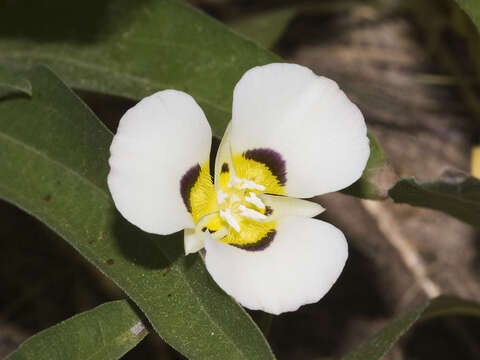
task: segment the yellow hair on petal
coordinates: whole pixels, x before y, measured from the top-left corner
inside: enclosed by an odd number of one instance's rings
[[[214,232],[227,225],[226,222],[217,214],[212,215],[208,220],[205,226],[207,227],[210,232]]]
[[[279,195],[286,195],[284,186],[281,185],[278,178],[271,172],[267,165],[252,159],[247,159],[241,154],[233,155],[233,161],[237,177],[247,179],[261,185],[265,186],[265,190],[264,193]]]
[[[221,241],[230,244],[243,246],[246,245],[251,245],[257,243],[261,240],[266,237],[268,233],[275,229],[276,225],[276,221],[268,222],[261,222],[248,219],[244,219],[240,225],[242,230],[240,232],[236,232],[234,229],[230,228],[227,236],[220,240]]]
[[[230,180],[231,174],[230,172],[221,172],[218,177],[218,185],[220,189],[226,189]]]
[[[198,177],[190,192],[190,203],[192,216],[195,223],[197,223],[199,219],[208,214],[218,211],[218,205],[216,199],[216,194],[210,173],[209,164],[208,162],[201,166],[201,169]]]

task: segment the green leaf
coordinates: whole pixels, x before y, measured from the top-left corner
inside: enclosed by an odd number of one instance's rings
[[[364,342],[349,354],[342,358],[344,360],[373,360],[382,359],[385,355],[404,333],[410,329],[416,322],[421,321],[440,316],[461,315],[477,316],[480,317],[480,304],[471,301],[449,296],[440,296],[419,306],[406,310],[399,315],[375,335]]]
[[[477,0],[456,0],[456,1],[463,10],[467,13],[474,23],[479,31],[480,31],[480,2]]]
[[[432,181],[420,181],[414,178],[408,178],[398,181],[395,185],[389,192],[389,196],[397,203],[405,203],[415,206],[427,207],[436,210],[442,211],[474,226],[480,226],[480,180],[468,175],[462,173],[447,171],[439,179]]]
[[[9,96],[13,95],[22,94],[30,96],[32,95],[31,89],[31,85],[28,80],[24,78],[15,71],[4,66],[0,66],[0,99]]]
[[[128,302],[123,300],[103,304],[93,309],[74,316],[31,337],[5,360],[80,360],[115,360],[120,358],[139,343],[148,333],[138,315]]]
[[[365,169],[360,179],[350,186],[342,191],[343,193],[369,199],[382,199],[386,197],[380,188],[379,183],[379,179],[382,172],[386,170],[387,162],[386,156],[378,141],[368,132],[368,136],[370,141],[370,156]]]
[[[62,0],[40,0],[33,2],[26,0],[20,0],[0,7],[0,62],[18,66],[39,63],[47,64],[72,87],[139,99],[162,89],[171,88],[185,91],[193,96],[200,104],[211,124],[215,135],[221,137],[231,117],[232,92],[236,83],[247,69],[257,65],[282,61],[278,57],[249,40],[239,36],[222,24],[183,2],[170,0],[144,1],[117,0],[100,3],[94,0],[88,0],[68,5]],[[48,27],[38,26],[38,18],[42,20]],[[73,17],[57,16],[66,13],[78,15]]]
[[[278,41],[286,29],[291,20],[294,18],[298,11],[295,7],[290,7],[271,10],[263,13],[253,15],[236,21],[230,24],[233,29],[242,34],[255,41],[267,49],[271,49]]]
[[[220,289],[209,276],[199,255],[184,256],[182,233],[167,237],[149,235],[125,221],[116,211],[106,186],[108,150],[113,136],[99,121],[90,109],[52,73],[42,66],[26,74],[33,87],[33,98],[17,97],[0,102],[0,197],[18,206],[39,219],[60,235],[118,285],[142,310],[156,331],[171,345],[190,359],[273,359],[273,355],[263,335],[244,310]]]
[[[208,118],[215,136],[221,138],[225,128],[231,118],[231,111],[233,88],[244,72],[252,67],[282,60],[277,56],[248,39],[238,35],[224,25],[183,2],[171,0],[142,1],[116,0],[101,2],[90,0],[72,3],[61,0],[18,0],[0,5],[0,63],[23,68],[36,63],[48,64],[71,87],[139,99],[166,87],[186,91],[198,101]],[[362,184],[351,189],[350,194],[361,197],[372,197],[375,190],[367,185]],[[57,16],[64,13],[77,14],[71,17]],[[49,26],[38,26],[38,19]]]

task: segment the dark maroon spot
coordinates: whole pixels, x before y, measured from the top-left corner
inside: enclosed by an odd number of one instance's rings
[[[255,149],[249,150],[243,153],[243,157],[246,159],[251,159],[258,162],[262,163],[267,166],[272,173],[278,180],[279,184],[283,186],[287,182],[286,171],[286,165],[285,161],[279,153],[271,149],[265,148],[259,148]]]
[[[163,273],[162,275],[165,276],[171,271],[171,268],[167,268]]]
[[[228,163],[223,163],[221,169],[221,173],[224,173],[229,172],[229,167]]]
[[[252,251],[260,251],[265,249],[270,245],[274,238],[276,234],[276,230],[270,230],[263,238],[258,241],[254,243],[241,245],[235,244],[229,244],[234,246],[245,250]]]
[[[265,214],[267,216],[271,215],[273,213],[273,209],[269,206],[266,206],[265,211],[264,215]]]
[[[49,194],[48,194],[44,196],[43,199],[43,200],[48,202],[49,201],[51,200],[52,196]]]
[[[90,244],[96,243],[94,242],[97,240],[94,239],[92,239],[87,242]]]
[[[107,234],[107,232],[103,231],[105,232],[101,232],[101,237],[105,237]]]
[[[109,259],[105,262],[109,265],[113,265],[114,264],[114,260],[113,259]]]
[[[216,232],[216,230],[212,230],[206,227],[204,227],[200,230],[203,232],[206,232],[208,229],[211,234],[212,234]]]
[[[183,176],[180,181],[180,192],[184,203],[188,211],[191,212],[190,193],[198,178],[200,174],[201,168],[199,164],[197,164],[189,169]]]

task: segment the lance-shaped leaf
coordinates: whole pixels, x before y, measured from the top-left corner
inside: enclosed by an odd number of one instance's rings
[[[230,24],[233,29],[242,34],[255,41],[266,48],[272,49],[286,29],[291,20],[294,18],[298,11],[298,9],[294,7],[289,7],[285,8],[276,9],[242,18]]]
[[[257,65],[281,61],[281,59],[253,42],[237,35],[225,26],[183,2],[174,0],[142,1],[119,0],[100,2],[92,0],[66,4],[63,0],[40,0],[35,2],[20,0],[13,3],[0,3],[0,62],[21,66],[33,63],[44,63],[50,66],[69,86],[137,99],[144,97],[162,89],[171,88],[188,92],[198,101],[210,122],[215,135],[221,137],[225,128],[231,117],[232,92],[234,86],[246,70]],[[42,19],[42,23],[48,23],[49,27],[38,27],[36,19]],[[61,17],[57,14],[77,14],[71,17]]]
[[[456,1],[463,10],[467,13],[474,23],[479,31],[480,31],[480,2],[477,0],[456,0]]]
[[[167,88],[182,90],[192,95],[206,113],[215,136],[221,138],[231,116],[233,88],[245,71],[255,66],[283,60],[251,41],[235,33],[224,25],[183,2],[173,0],[141,1],[117,0],[101,2],[90,0],[72,3],[60,0],[17,1],[0,3],[0,63],[23,68],[31,64],[46,63],[72,87],[138,99]],[[349,193],[361,197],[376,198],[375,184],[363,179],[362,184],[352,189]],[[371,157],[379,158],[381,149],[374,145]],[[50,26],[37,27],[38,18]],[[77,15],[60,17],[59,13]],[[377,161],[368,163],[377,166]]]
[[[182,236],[178,234],[168,237],[148,235],[125,221],[116,211],[106,187],[107,162],[112,135],[99,121],[90,109],[51,72],[43,67],[32,70],[27,77],[33,88],[33,97],[16,97],[0,101],[0,197],[20,207],[46,224],[60,235],[118,285],[142,310],[156,331],[172,346],[191,359],[272,359],[273,355],[263,335],[243,309],[220,290],[209,276],[200,257],[196,255],[184,257]]]
[[[382,359],[385,355],[404,333],[410,329],[416,322],[421,321],[440,316],[459,315],[464,315],[480,317],[480,304],[475,302],[458,298],[447,296],[441,296],[419,306],[406,310],[399,315],[375,335],[364,342],[353,351],[341,359],[346,360],[377,360]]]
[[[31,97],[31,85],[28,80],[24,78],[17,73],[10,69],[6,67],[0,66],[0,99],[9,96],[19,94],[23,94]]]
[[[139,343],[148,333],[139,316],[127,301],[121,300],[103,304],[93,309],[74,316],[31,337],[5,360],[62,360],[66,359],[73,360],[115,360],[120,358]]]
[[[408,178],[398,181],[395,185],[389,192],[389,196],[399,203],[405,203],[415,206],[425,207],[444,212],[476,227],[480,226],[480,180],[468,175],[458,172],[446,171],[438,180],[430,181],[420,181],[414,178]]]

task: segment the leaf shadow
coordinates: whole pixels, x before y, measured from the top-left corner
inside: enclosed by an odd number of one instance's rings
[[[98,40],[102,36],[106,35],[127,26],[129,15],[133,10],[152,0],[140,0],[134,1],[122,0],[118,1],[108,0],[100,1],[92,0],[76,1],[52,0],[38,0],[34,1],[24,0],[6,0],[0,4],[0,33],[2,37],[26,38],[44,42],[59,41],[67,40],[71,42],[84,43]]]
[[[21,98],[29,99],[31,96],[22,91],[12,90],[7,92],[7,91],[2,92],[2,89],[0,89],[0,102],[2,101],[6,101],[14,99]]]
[[[179,258],[184,256],[182,231],[168,236],[155,235],[144,232],[124,219],[116,210],[112,209],[115,213],[113,228],[113,236],[117,243],[119,249],[127,259],[139,266],[148,269],[167,269]]]

